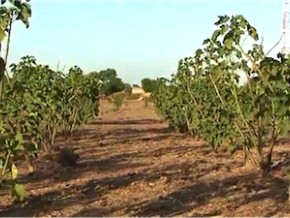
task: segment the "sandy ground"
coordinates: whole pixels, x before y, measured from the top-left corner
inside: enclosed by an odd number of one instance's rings
[[[290,159],[288,155],[290,148],[287,142],[278,146],[275,151],[275,159],[283,160],[283,166],[277,169],[267,178],[262,178],[259,173],[251,167],[243,165],[243,156],[240,152],[232,156],[225,151],[217,153],[212,152],[203,142],[177,133],[169,129],[166,124],[156,114],[152,106],[144,107],[144,101],[129,101],[117,112],[111,111],[111,105],[102,100],[100,118],[87,125],[79,128],[67,141],[59,137],[56,143],[60,146],[72,146],[80,156],[77,167],[72,170],[66,170],[53,161],[45,159],[41,159],[36,162],[36,172],[31,176],[23,174],[21,179],[26,185],[27,198],[23,204],[11,204],[9,192],[1,190],[0,215],[4,216],[98,216],[286,216],[290,215],[287,190],[288,183],[284,172]]]

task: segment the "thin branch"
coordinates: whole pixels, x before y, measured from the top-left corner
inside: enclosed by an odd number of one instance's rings
[[[9,23],[7,43],[5,54],[4,61],[4,77],[5,79],[5,74],[7,78],[6,78],[8,82],[10,82],[8,72],[6,66],[7,66],[8,58],[9,51],[10,47],[11,35],[12,29],[13,17],[11,17],[9,21]]]
[[[57,66],[56,71],[59,71],[60,62],[59,60]]]
[[[241,46],[243,46],[245,42],[249,35],[246,35],[246,36],[243,41]]]
[[[10,81],[7,69],[5,66],[5,71],[7,75],[7,78],[6,78],[9,84]]]
[[[263,36],[262,38],[261,36],[261,46],[263,46],[264,40]]]
[[[266,53],[266,56],[268,56],[270,52],[278,46],[282,39],[284,35],[283,33],[282,35],[277,43]]]
[[[8,36],[7,40],[7,44],[6,48],[4,61],[5,65],[5,69],[7,64],[8,58],[8,57],[10,46],[11,35],[12,29],[12,18],[10,18],[9,23]]]
[[[248,58],[248,60],[250,60],[252,64],[254,69],[255,69],[256,63],[255,62],[250,55],[249,55],[245,52],[240,44],[237,44],[240,50],[244,56]]]

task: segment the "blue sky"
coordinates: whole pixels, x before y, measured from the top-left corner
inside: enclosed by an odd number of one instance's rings
[[[281,35],[282,0],[81,0],[31,0],[33,13],[30,28],[26,30],[23,24],[16,24],[13,30],[11,50],[9,62],[17,62],[21,57],[29,54],[35,56],[40,64],[49,64],[54,70],[58,63],[67,70],[70,66],[79,65],[85,72],[96,71],[108,68],[113,68],[117,70],[119,76],[125,81],[131,83],[139,83],[141,79],[145,77],[154,78],[162,76],[167,77],[176,72],[178,61],[183,57],[193,55],[195,50],[200,47],[203,40],[211,35],[214,29],[213,23],[217,20],[217,15],[224,15],[243,14],[264,38],[264,44],[268,49],[277,42]]]

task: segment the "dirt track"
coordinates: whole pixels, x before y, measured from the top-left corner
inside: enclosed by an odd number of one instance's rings
[[[287,198],[287,183],[282,169],[273,172],[272,178],[261,178],[258,173],[248,167],[243,166],[241,153],[231,156],[225,152],[215,154],[201,141],[197,142],[191,138],[172,132],[158,117],[151,106],[144,108],[144,102],[131,101],[117,112],[108,111],[112,107],[105,102],[101,102],[101,114],[100,119],[76,131],[71,139],[64,141],[58,138],[58,144],[62,146],[73,146],[80,155],[78,166],[75,170],[66,172],[55,163],[43,159],[36,162],[37,172],[32,176],[23,175],[23,180],[26,184],[28,200],[22,205],[10,205],[10,199],[7,192],[1,193],[0,216],[145,216],[279,216],[290,216]],[[287,146],[281,144],[276,151],[276,158],[282,155],[288,161]]]

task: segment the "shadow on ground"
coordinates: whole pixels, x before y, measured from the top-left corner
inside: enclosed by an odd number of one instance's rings
[[[92,208],[86,207],[81,211],[71,216],[110,216],[117,211],[121,210],[125,214],[130,214],[130,216],[176,216],[191,212],[191,216],[207,216],[222,215],[222,211],[217,209],[207,213],[204,213],[198,209],[210,203],[212,199],[221,198],[228,199],[228,204],[230,205],[232,213],[227,215],[233,216],[235,210],[242,206],[253,202],[257,202],[268,198],[274,200],[278,207],[268,208],[264,213],[258,215],[269,216],[275,215],[278,210],[282,210],[287,200],[287,185],[286,181],[277,178],[265,179],[260,178],[256,173],[250,173],[242,175],[216,179],[212,181],[199,181],[200,178],[215,170],[219,170],[225,165],[221,164],[207,168],[199,169],[198,174],[194,174],[189,170],[194,170],[194,167],[200,165],[199,161],[192,161],[160,167],[159,169],[153,168],[147,169],[139,173],[130,173],[118,176],[91,180],[83,184],[69,186],[57,191],[48,192],[42,195],[30,196],[23,206],[15,205],[5,209],[1,208],[0,216],[39,216],[43,213],[50,211],[57,211],[67,207],[72,207],[75,205],[88,205],[93,202],[101,199],[108,193],[114,190],[126,187],[135,182],[152,182],[156,181],[162,177],[166,177],[168,183],[175,181],[186,180],[191,184],[165,195],[156,196],[158,198],[143,202],[134,202],[127,205],[115,206],[107,200],[104,200],[102,208]],[[231,164],[235,166],[235,161]]]
[[[235,192],[241,192],[241,190],[246,190],[246,192],[242,192],[237,199],[228,202],[232,210],[232,214],[227,214],[230,216],[235,216],[235,209],[253,202],[258,202],[265,199],[271,199],[275,201],[275,203],[280,205],[277,207],[269,208],[265,210],[263,216],[273,216],[279,211],[285,209],[285,203],[287,200],[287,193],[284,191],[287,185],[284,180],[276,179],[266,182],[261,181],[257,182],[252,182],[256,175],[252,173],[246,175],[231,177],[206,183],[204,182],[199,182],[176,191],[164,196],[161,195],[151,201],[147,201],[128,205],[122,208],[118,207],[107,207],[102,211],[92,208],[86,209],[72,216],[109,216],[119,210],[124,210],[123,214],[130,214],[130,216],[138,217],[151,216],[169,216],[180,216],[185,213],[190,213],[190,216],[213,216],[222,215],[222,211],[216,207],[212,211],[203,213],[199,208],[200,208],[211,202],[214,198],[229,198],[235,194]],[[122,178],[118,178],[119,184],[129,184],[128,180]],[[136,178],[132,177],[131,179],[134,180],[139,177],[137,174]],[[245,181],[241,184],[239,184],[241,180]],[[249,194],[254,192],[257,194]]]
[[[124,119],[121,119],[117,120],[106,121],[102,120],[92,121],[88,124],[95,125],[144,125],[153,124],[164,123],[164,121],[155,119],[146,119],[132,120]]]
[[[22,177],[22,182],[32,184],[33,189],[44,188],[56,182],[63,183],[63,187],[53,191],[49,191],[42,194],[31,194],[23,205],[17,204],[4,208],[0,208],[0,216],[39,216],[56,212],[55,216],[63,216],[59,211],[69,208],[78,207],[82,204],[82,209],[72,213],[71,216],[111,216],[117,213],[126,216],[177,216],[186,214],[186,216],[212,216],[221,215],[234,216],[236,210],[253,202],[258,202],[268,199],[273,200],[276,205],[263,210],[263,214],[249,214],[247,215],[272,216],[281,211],[285,210],[285,204],[287,200],[287,182],[281,178],[260,178],[257,173],[251,172],[240,175],[226,175],[233,169],[241,167],[240,161],[229,160],[229,155],[225,153],[213,154],[210,148],[201,143],[182,145],[177,140],[185,139],[184,135],[177,134],[169,128],[130,128],[124,127],[98,133],[92,128],[76,131],[71,142],[74,147],[82,150],[76,150],[82,155],[77,168],[69,171],[66,178],[61,169],[57,167],[49,173],[40,171],[33,176]],[[126,204],[113,199],[106,199],[105,195],[115,190],[125,188],[134,183],[154,183],[162,177],[166,178],[165,184],[175,184],[176,188],[167,193],[156,196],[149,200],[136,199]],[[152,119],[145,120],[117,121],[97,121],[97,125],[115,125],[153,124],[160,121]],[[201,209],[220,199],[224,200],[223,204],[231,214],[224,214],[223,209],[215,205],[205,211]],[[150,142],[154,141],[155,146],[159,141],[173,137],[172,144],[162,147],[150,147]],[[92,172],[96,178],[87,181],[70,184],[70,182],[80,179],[87,172]],[[158,166],[154,164],[154,161],[171,155],[175,156],[170,161]],[[119,147],[114,147],[123,143],[127,146],[136,146],[136,149],[129,149],[125,152],[119,151]],[[212,178],[208,180],[203,178],[217,171],[224,172],[224,176]],[[186,154],[205,156],[209,158],[198,159],[194,156],[185,158]],[[215,158],[226,159],[227,163],[211,161]],[[137,147],[148,142],[147,149]],[[100,203],[100,207],[90,206],[97,201]],[[84,138],[88,142],[87,146],[82,143]],[[285,152],[278,152],[277,155],[283,156]],[[149,162],[142,162],[146,157]],[[285,165],[290,163],[285,159]],[[98,178],[99,173],[103,175]],[[86,156],[91,153],[90,157]]]
[[[130,168],[132,169],[147,166],[139,163],[132,163],[132,160],[138,158],[158,157],[176,152],[176,155],[180,155],[192,149],[191,145],[185,147],[180,145],[163,148],[154,149],[154,147],[148,147],[148,150],[144,151],[144,148],[138,148],[138,143],[143,144],[141,143],[153,141],[157,143],[162,140],[167,139],[172,136],[176,138],[180,137],[185,138],[181,135],[175,135],[170,128],[165,127],[163,128],[155,128],[141,129],[127,128],[115,129],[105,132],[97,132],[93,126],[92,129],[88,129],[76,130],[73,134],[71,139],[66,144],[75,148],[80,157],[79,163],[77,169],[69,171],[70,177],[63,176],[64,169],[56,164],[55,169],[51,170],[53,166],[48,170],[43,169],[37,170],[34,174],[25,176],[20,179],[24,183],[35,183],[42,180],[51,179],[55,181],[61,180],[62,181],[76,178],[76,176],[80,176],[79,172],[84,173],[90,171],[99,172],[125,170]],[[137,145],[137,151],[126,153],[126,152],[115,155],[119,150],[114,147],[118,144],[119,145],[126,144],[126,146],[130,146],[133,144]],[[46,159],[37,161],[36,165],[45,165],[45,167],[52,165],[53,161]],[[84,145],[84,139],[87,144],[88,145]],[[91,142],[95,140],[95,144]],[[142,122],[143,121],[139,121],[135,123]],[[107,158],[103,159],[105,155]]]

